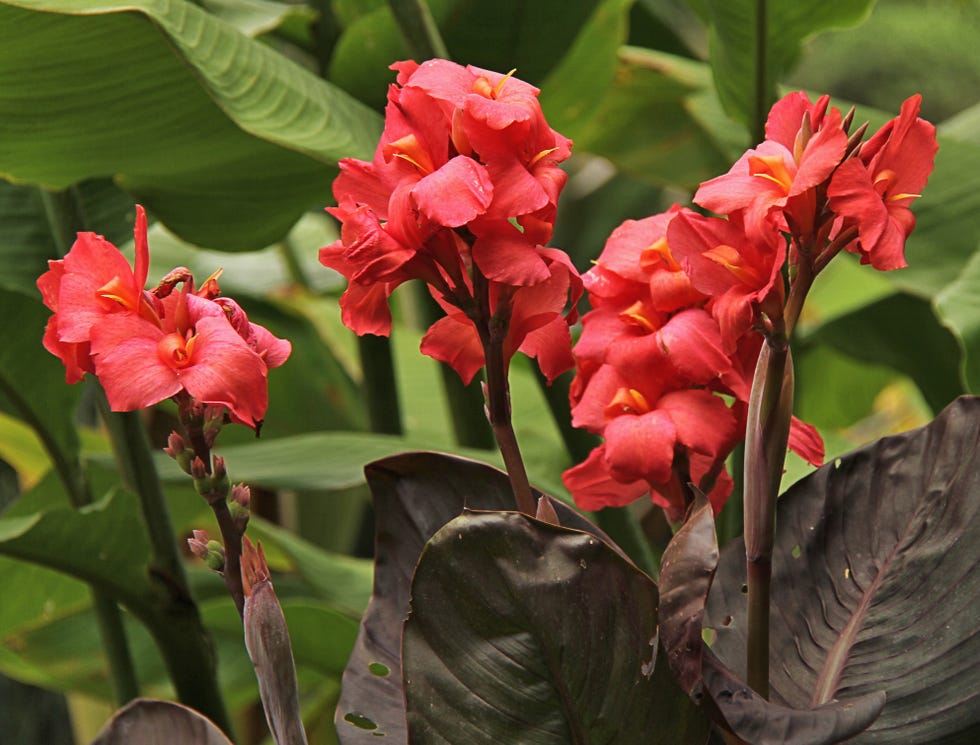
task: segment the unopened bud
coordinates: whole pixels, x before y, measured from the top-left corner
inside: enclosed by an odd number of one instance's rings
[[[236,484],[232,488],[230,497],[228,501],[229,511],[233,519],[236,529],[241,533],[245,532],[250,516],[250,491],[249,487],[243,484]]]
[[[188,546],[191,552],[205,563],[212,570],[220,573],[224,570],[225,560],[224,546],[218,541],[210,539],[206,531],[195,529],[192,533],[193,537],[187,539]]]
[[[220,406],[207,406],[204,410],[202,431],[205,442],[208,448],[213,447],[215,441],[224,423],[226,411],[224,407]]]
[[[256,672],[260,695],[274,742],[306,745],[307,741],[302,723],[294,662],[286,622],[271,582],[261,543],[256,550],[247,537],[243,537],[242,554],[242,576],[245,595],[243,622],[246,647]]]
[[[193,456],[193,451],[187,447],[186,443],[180,434],[175,431],[168,436],[168,443],[164,450],[167,455],[175,460],[183,472],[190,474],[191,462]]]

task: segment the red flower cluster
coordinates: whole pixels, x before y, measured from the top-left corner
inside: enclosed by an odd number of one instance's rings
[[[431,327],[422,345],[423,352],[450,364],[468,381],[483,363],[484,351],[474,323],[488,315],[509,325],[505,347],[509,358],[517,349],[538,357],[547,376],[553,377],[572,365],[566,306],[582,292],[579,277],[562,252],[542,248],[551,238],[558,197],[567,177],[557,164],[569,156],[571,142],[548,127],[537,99],[538,89],[513,77],[437,59],[423,63],[401,62],[392,66],[399,74],[389,90],[384,132],[371,163],[345,158],[332,190],[339,206],[327,210],[342,222],[340,240],[320,250],[320,262],[344,275],[350,283],[341,300],[342,319],[355,333],[389,334],[392,322],[386,299],[397,286],[410,279],[423,279],[450,316]]]
[[[291,353],[291,345],[260,326],[249,322],[243,310],[231,299],[219,298],[216,278],[209,278],[199,292],[194,293],[192,277],[186,269],[174,269],[152,293],[144,290],[149,268],[146,215],[138,205],[135,229],[136,261],[134,270],[116,247],[95,233],[80,233],[65,259],[49,262],[49,270],[36,281],[45,303],[54,313],[46,327],[44,347],[64,362],[67,383],[79,382],[86,372],[96,374],[103,386],[111,408],[120,412],[144,408],[184,392],[199,403],[226,407],[234,420],[255,427],[264,418],[268,397],[266,381],[268,368],[280,366]]]
[[[778,101],[768,117],[766,141],[740,158],[729,173],[700,185],[695,202],[728,218],[706,217],[676,206],[666,213],[621,225],[610,237],[595,267],[583,277],[593,308],[583,319],[584,332],[575,348],[577,375],[572,388],[573,423],[606,439],[584,462],[566,472],[563,479],[582,509],[624,505],[649,492],[673,522],[683,517],[688,482],[707,493],[717,512],[733,488],[723,463],[736,443],[744,438],[748,400],[763,337],[788,334],[799,308],[783,317],[789,291],[791,302],[800,304],[812,279],[840,249],[848,249],[881,270],[904,266],[904,241],[915,223],[908,206],[925,184],[936,149],[934,127],[917,117],[919,97],[907,100],[900,115],[861,146],[861,132],[849,138],[847,120],[822,97],[815,105],[801,92]],[[814,465],[823,460],[823,444],[815,429],[793,419],[789,446]],[[806,276],[806,280],[786,288],[782,271],[788,257],[791,277]]]

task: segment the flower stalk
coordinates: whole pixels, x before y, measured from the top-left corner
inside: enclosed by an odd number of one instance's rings
[[[747,423],[744,474],[744,537],[745,541],[748,601],[747,681],[760,696],[769,697],[769,623],[770,591],[776,503],[788,441],[792,413],[794,378],[788,343],[783,335],[767,338],[760,353],[750,397]]]

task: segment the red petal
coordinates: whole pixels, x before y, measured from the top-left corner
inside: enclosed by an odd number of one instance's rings
[[[238,333],[222,318],[209,317],[199,320],[196,325],[196,336],[190,363],[186,367],[177,370],[178,377],[189,394],[199,402],[226,406],[240,421],[258,423],[263,419],[268,402],[266,365],[258,355],[250,349]]]
[[[133,314],[121,313],[106,317],[92,329],[92,346],[96,373],[105,390],[111,408],[115,411],[130,411],[149,407],[178,393],[183,387],[174,369],[163,362],[158,353],[158,344],[165,334],[155,325]]]
[[[627,481],[642,479],[652,483],[665,482],[670,478],[677,432],[672,418],[667,412],[656,410],[639,416],[627,415],[616,417],[606,427],[604,433],[606,440],[606,460],[610,468],[610,474],[618,480]]]
[[[591,511],[609,507],[618,507],[625,506],[642,497],[649,491],[648,485],[642,480],[623,482],[613,479],[604,461],[605,445],[600,445],[591,452],[586,461],[563,472],[562,480],[571,493],[576,503],[581,509]]]
[[[822,465],[825,454],[824,444],[820,433],[814,426],[804,422],[793,416],[791,420],[788,447],[812,465],[817,466]]]
[[[459,227],[467,224],[486,211],[492,200],[494,192],[494,186],[486,167],[467,157],[459,155],[454,158],[433,173],[422,178],[412,189],[412,194],[421,213],[437,224],[447,227]]]
[[[507,285],[516,286],[532,285],[548,279],[550,275],[548,267],[534,245],[528,243],[519,232],[508,223],[503,223],[485,234],[479,235],[472,248],[473,260],[488,279]]]
[[[448,364],[459,374],[464,384],[469,384],[485,363],[484,352],[475,328],[462,314],[455,314],[440,319],[429,328],[422,340],[420,347],[422,353]]]

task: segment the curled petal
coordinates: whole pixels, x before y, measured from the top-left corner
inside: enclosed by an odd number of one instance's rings
[[[581,509],[589,511],[597,510],[607,507],[619,507],[626,506],[650,492],[648,485],[642,480],[623,482],[615,480],[610,474],[609,469],[604,460],[605,452],[605,445],[601,445],[592,451],[585,461],[565,471],[562,476],[563,482],[571,493],[576,503]]]

